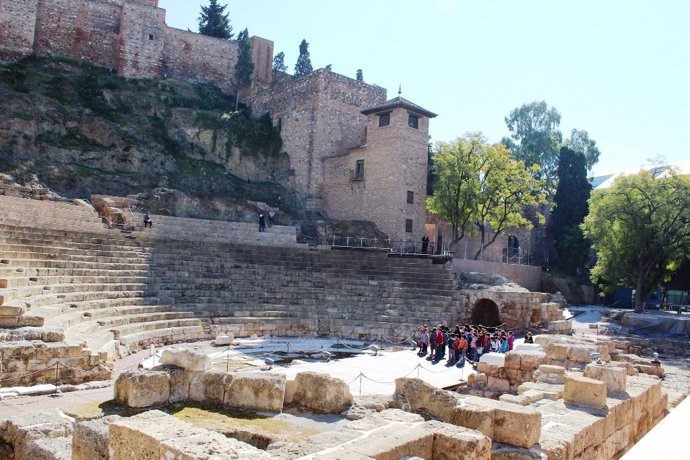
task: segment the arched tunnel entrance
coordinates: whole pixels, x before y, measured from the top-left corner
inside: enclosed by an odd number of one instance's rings
[[[471,320],[473,325],[481,325],[491,327],[499,326],[501,323],[497,304],[492,300],[483,298],[475,302],[472,312]]]

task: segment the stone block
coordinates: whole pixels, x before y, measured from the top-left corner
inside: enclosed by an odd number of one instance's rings
[[[166,371],[170,377],[170,387],[169,402],[171,403],[182,402],[189,399],[190,389],[190,385],[194,372],[178,367],[170,366]]]
[[[604,364],[590,363],[585,367],[584,376],[597,380],[602,381],[606,384],[607,392],[609,394],[614,393],[616,394],[625,393],[627,384],[627,374],[624,368],[610,366]]]
[[[234,339],[234,335],[230,333],[224,333],[217,335],[214,341],[215,345],[220,346],[229,345],[233,343]]]
[[[220,371],[212,370],[204,372],[192,372],[189,387],[189,399],[193,401],[203,401],[214,402],[219,404],[223,404],[225,396],[225,390],[228,379],[232,379],[232,374],[228,374]]]
[[[211,360],[209,356],[202,352],[190,349],[174,348],[163,349],[160,361],[161,365],[171,365],[192,371],[205,371],[211,368]]]
[[[108,416],[103,418],[89,421],[84,421],[77,423],[72,438],[72,460],[109,460],[108,443],[108,424],[121,418],[118,416]]]
[[[522,354],[517,351],[519,350],[514,350],[506,353],[504,361],[504,367],[507,369],[520,369],[520,363]]]
[[[285,397],[286,377],[284,374],[280,374],[259,372],[243,372],[234,374],[232,379],[229,379],[225,392],[224,404],[233,408],[263,411],[278,412],[282,411]]]
[[[520,365],[520,369],[526,371],[533,371],[537,369],[540,365],[544,363],[545,358],[545,354],[543,351],[535,350],[521,350],[517,352],[521,354]]]
[[[480,358],[479,363],[489,364],[494,366],[503,367],[505,363],[505,354],[499,353],[484,353]]]
[[[492,391],[500,393],[505,393],[509,392],[510,388],[510,382],[507,380],[489,376],[487,382],[486,389]]]
[[[165,371],[144,371],[137,370],[126,372],[120,375],[115,383],[114,390],[114,398],[119,402],[130,407],[147,407],[164,404],[168,403],[170,388],[170,377]]]
[[[150,411],[119,420],[109,424],[110,460],[148,460],[171,459],[185,460],[221,458],[248,458],[266,460],[271,458],[267,453],[234,439],[230,439],[218,433],[203,429],[177,419],[160,411]]]
[[[520,447],[529,448],[539,441],[541,430],[541,415],[535,408],[519,406],[506,402],[498,401],[494,401],[495,408],[494,419],[494,434],[492,440],[498,442],[504,443]]]
[[[331,377],[326,374],[322,374],[314,372],[300,372],[295,379],[295,392],[293,398],[293,403],[299,406],[318,413],[329,413],[338,414],[353,404],[353,398],[348,386],[344,380]]]
[[[605,408],[607,396],[606,385],[604,382],[579,375],[574,373],[566,374],[566,380],[563,395],[564,401],[572,403],[597,408]]]

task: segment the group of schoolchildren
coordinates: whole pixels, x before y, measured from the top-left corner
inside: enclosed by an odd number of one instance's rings
[[[447,356],[447,365],[463,367],[466,358],[473,362],[478,361],[482,354],[489,352],[504,353],[513,349],[515,337],[512,331],[505,331],[500,327],[494,328],[491,334],[484,326],[474,326],[466,324],[462,327],[457,324],[452,331],[447,325],[445,320],[439,326],[429,329],[427,325],[419,326],[416,336],[416,341],[419,349],[418,355],[434,362],[439,362]],[[530,332],[525,337],[525,343],[534,343]]]

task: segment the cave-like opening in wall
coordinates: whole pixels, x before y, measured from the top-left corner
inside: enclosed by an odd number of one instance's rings
[[[481,325],[489,327],[495,327],[501,324],[498,305],[492,300],[484,298],[477,301],[473,307],[471,321],[473,325]]]

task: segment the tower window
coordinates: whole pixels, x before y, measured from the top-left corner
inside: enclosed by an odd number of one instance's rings
[[[414,192],[412,191],[407,191],[407,203],[409,204],[413,204],[414,202]]]
[[[388,126],[390,123],[390,113],[379,114],[379,127],[381,127]]]
[[[408,126],[415,129],[418,129],[419,119],[419,117],[414,115],[410,114],[408,118]]]
[[[412,233],[413,229],[413,223],[412,219],[406,219],[405,224],[405,232],[408,233]]]
[[[354,174],[353,180],[363,180],[364,178],[364,160],[357,160],[356,164],[356,168]]]

